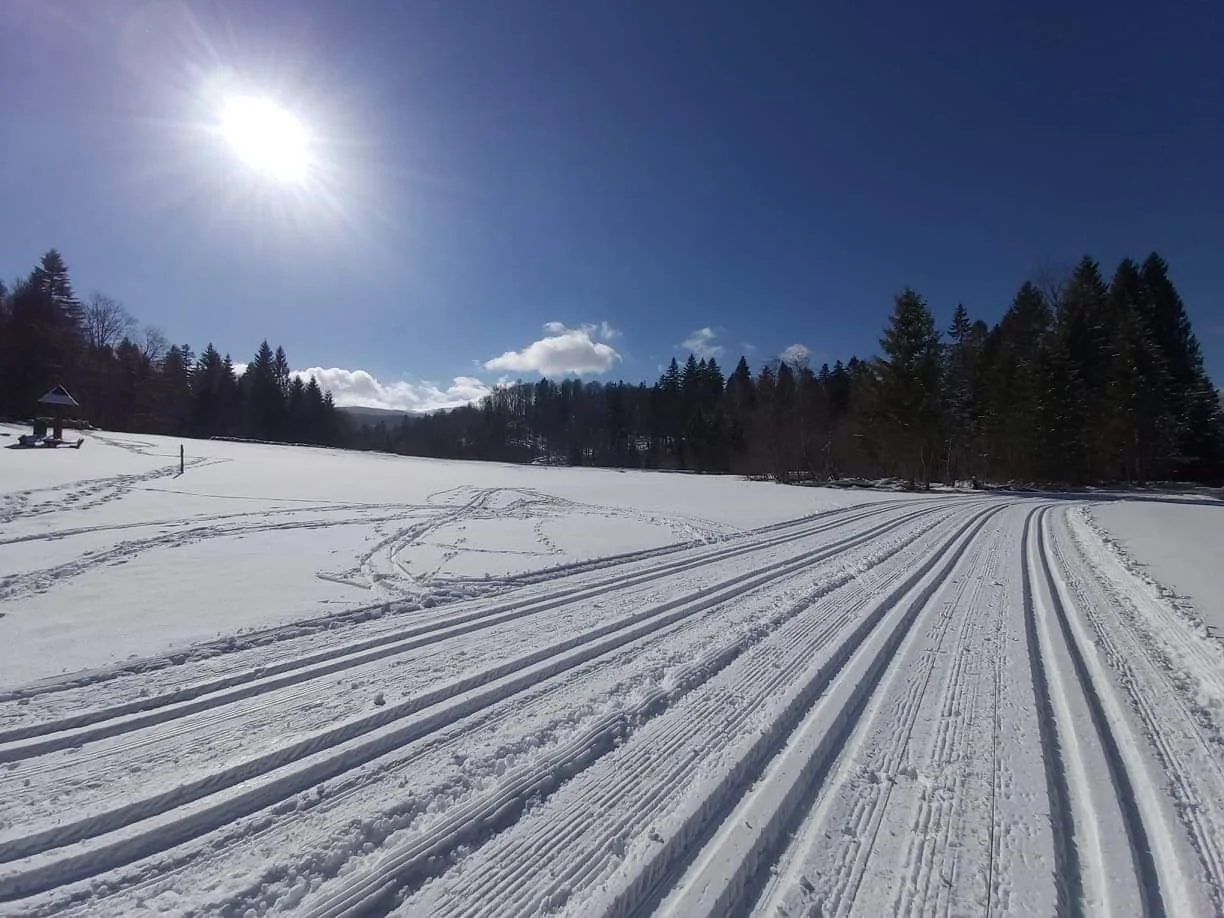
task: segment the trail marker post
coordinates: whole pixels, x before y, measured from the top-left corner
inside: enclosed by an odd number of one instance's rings
[[[185,449],[184,445],[180,444],[180,475],[184,474],[185,468]]]

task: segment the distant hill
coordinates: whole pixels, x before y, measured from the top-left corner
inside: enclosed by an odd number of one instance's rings
[[[408,412],[400,410],[357,406],[338,406],[338,410],[359,425],[373,425],[382,422],[390,424],[398,422],[400,418],[407,416]]]

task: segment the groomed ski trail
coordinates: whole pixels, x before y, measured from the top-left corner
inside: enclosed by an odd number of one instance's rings
[[[794,578],[822,559],[837,558],[856,545],[878,550],[892,530],[918,535],[922,518],[941,519],[952,507],[933,503],[855,513],[770,534],[731,553],[697,554],[697,562],[606,580],[589,590],[531,606],[547,643],[523,635],[517,613],[513,628],[492,636],[486,648],[492,665],[438,684],[335,724],[336,711],[323,711],[296,743],[277,735],[260,756],[218,761],[204,746],[194,779],[183,755],[192,753],[185,738],[219,730],[219,722],[191,722],[191,718],[220,716],[235,724],[219,736],[230,738],[233,755],[242,756],[253,718],[265,718],[261,727],[289,718],[294,704],[315,707],[319,691],[335,694],[333,659],[306,693],[299,678],[265,693],[243,691],[242,697],[179,717],[165,716],[166,704],[136,716],[149,718],[132,726],[120,716],[66,729],[72,742],[56,740],[56,731],[10,743],[0,784],[22,788],[24,801],[9,798],[27,814],[29,798],[40,799],[47,814],[43,825],[8,818],[0,829],[0,901],[72,883],[223,826],[242,815],[278,803],[461,719],[583,665],[761,588]],[[160,792],[142,796],[133,787],[71,777],[82,768],[81,748],[88,750],[88,767],[110,773],[137,772]],[[469,654],[468,627],[425,632],[424,649]],[[68,790],[71,802],[29,792],[34,781]],[[368,662],[361,652],[350,666],[380,665],[386,658]],[[740,572],[727,578],[723,562],[735,559]],[[606,604],[603,614],[591,617],[594,596]],[[159,768],[173,776],[167,783],[154,780]],[[70,819],[54,804],[70,803]]]
[[[1223,912],[1224,767],[1219,648],[1131,572],[1072,502],[955,497],[890,501],[834,511],[696,546],[660,548],[537,573],[485,597],[432,610],[349,619],[337,633],[286,630],[207,659],[186,657],[38,684],[0,698],[0,915],[223,914],[528,916],[1049,915],[1211,916]],[[485,492],[450,495],[431,505],[440,514],[486,511],[546,497]],[[370,552],[388,564],[415,521]]]

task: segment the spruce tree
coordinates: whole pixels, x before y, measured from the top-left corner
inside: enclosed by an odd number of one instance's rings
[[[278,346],[275,353],[274,362],[274,376],[283,399],[288,397],[290,385],[291,370],[283,347]]]
[[[1105,468],[1104,477],[1143,482],[1158,468],[1160,455],[1171,453],[1174,446],[1174,431],[1161,402],[1160,393],[1167,387],[1167,370],[1142,309],[1143,287],[1138,264],[1126,258],[1118,266],[1109,287],[1106,350],[1106,414],[1101,418],[1107,459],[1112,465]]]
[[[230,432],[227,414],[229,394],[226,362],[210,341],[191,373],[192,407],[190,430],[193,436],[202,437],[225,435]]]
[[[255,439],[279,439],[285,411],[285,396],[282,390],[276,357],[265,339],[249,364],[242,378],[241,388],[243,395],[243,435]]]
[[[161,430],[172,435],[183,436],[187,434],[191,413],[191,379],[190,348],[172,344],[161,362],[158,385],[157,423]]]
[[[946,456],[946,476],[951,480],[966,474],[971,464],[970,459],[978,437],[975,390],[976,375],[980,357],[981,343],[964,305],[960,304],[956,308],[948,333],[949,343],[944,353],[943,394],[946,417],[948,444]]]
[[[1098,264],[1089,256],[1084,256],[1073,272],[1064,292],[1057,317],[1057,340],[1053,343],[1052,368],[1061,388],[1051,396],[1065,400],[1063,406],[1053,411],[1055,426],[1050,433],[1061,449],[1065,460],[1062,478],[1078,483],[1104,475],[1108,464],[1108,419],[1111,413],[1108,388],[1109,362],[1108,291],[1101,277]]]
[[[1145,261],[1140,272],[1142,288],[1139,310],[1163,365],[1161,401],[1164,416],[1171,428],[1174,445],[1165,473],[1180,478],[1204,479],[1219,476],[1224,458],[1224,445],[1220,439],[1218,418],[1220,410],[1219,394],[1206,372],[1199,345],[1180,297],[1169,278],[1167,265],[1159,255],[1152,253]]]
[[[985,473],[997,479],[1032,481],[1039,475],[1038,464],[1042,457],[1055,454],[1043,414],[1044,406],[1062,396],[1056,394],[1044,368],[1051,341],[1053,315],[1043,295],[1032,282],[1026,282],[1021,287],[998,325],[985,338],[982,348],[980,377],[976,387]]]
[[[730,411],[738,417],[742,418],[752,409],[754,400],[754,386],[750,367],[745,357],[741,356],[733,372],[726,382],[725,391]]]
[[[327,409],[324,394],[315,377],[311,376],[306,386],[305,397],[305,407],[308,429],[306,439],[309,442],[322,445],[326,442],[328,432]]]
[[[929,483],[934,460],[940,443],[940,343],[933,316],[921,296],[909,288],[896,297],[894,310],[880,343],[885,356],[881,370],[881,416],[885,438],[882,446],[894,456],[892,463],[913,486],[918,482]]]
[[[79,325],[82,315],[82,305],[73,290],[66,264],[58,251],[53,248],[43,255],[39,264],[30,275],[30,283],[36,291],[49,299],[62,313],[65,320]]]

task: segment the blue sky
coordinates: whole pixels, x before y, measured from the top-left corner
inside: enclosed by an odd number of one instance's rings
[[[857,3],[583,0],[185,2],[175,0],[7,0],[0,4],[0,272],[13,277],[53,245],[65,255],[81,294],[102,289],[176,341],[213,342],[242,361],[264,337],[285,346],[295,367],[324,368],[340,399],[421,408],[463,400],[502,378],[573,369],[593,378],[654,379],[660,364],[696,345],[728,366],[744,351],[755,364],[798,344],[817,362],[873,353],[894,293],[912,284],[945,322],[957,302],[993,322],[1027,275],[1092,253],[1109,274],[1121,256],[1162,252],[1189,309],[1216,383],[1224,381],[1224,297],[1217,276],[1224,244],[1224,12],[1212,3]],[[236,92],[271,97],[295,113],[310,131],[313,163],[307,182],[288,186],[253,172],[216,133],[219,102]]]

